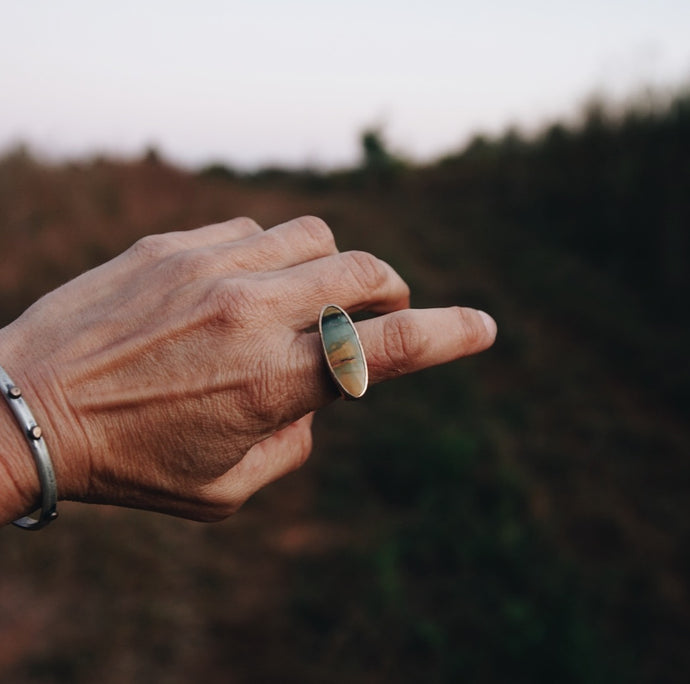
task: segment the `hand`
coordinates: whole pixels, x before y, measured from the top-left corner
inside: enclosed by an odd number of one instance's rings
[[[46,295],[0,333],[0,362],[21,388],[42,429],[54,462],[60,497],[150,509],[200,520],[219,520],[231,514],[258,489],[301,465],[310,452],[312,412],[338,396],[324,365],[318,334],[312,330],[322,305],[334,302],[351,312],[365,309],[382,315],[357,324],[373,383],[483,350],[492,344],[497,327],[488,315],[463,308],[409,310],[409,288],[390,266],[365,252],[338,253],[331,231],[321,220],[306,216],[265,231],[248,219],[237,219],[195,230],[145,237],[123,254]],[[6,520],[31,509],[40,500],[36,471],[25,444],[14,442],[7,467],[16,486],[15,510],[6,510]]]

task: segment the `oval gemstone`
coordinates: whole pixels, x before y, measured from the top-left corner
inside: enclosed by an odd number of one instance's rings
[[[350,318],[345,311],[335,305],[327,305],[322,310],[319,322],[319,329],[326,360],[333,378],[340,390],[346,397],[355,399],[363,396],[367,388],[368,380],[368,372],[363,350],[355,328]]]

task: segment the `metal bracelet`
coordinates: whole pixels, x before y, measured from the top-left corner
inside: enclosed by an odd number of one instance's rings
[[[57,486],[52,462],[42,435],[42,431],[24,400],[20,389],[15,385],[0,365],[0,389],[24,433],[27,440],[35,462],[41,486],[42,497],[41,510],[38,518],[25,516],[14,521],[14,525],[27,530],[39,530],[57,518]]]

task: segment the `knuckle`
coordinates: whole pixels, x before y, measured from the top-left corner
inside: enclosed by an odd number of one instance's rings
[[[368,252],[360,251],[352,251],[344,254],[346,268],[352,278],[362,290],[369,292],[381,290],[388,278],[388,272],[383,262]]]
[[[176,250],[177,246],[174,239],[170,235],[162,234],[151,234],[143,237],[136,241],[130,249],[131,253],[137,258],[147,262],[155,262],[164,259]]]
[[[304,216],[295,220],[303,234],[303,240],[308,242],[321,252],[329,253],[336,250],[335,240],[332,232],[328,225],[320,218],[313,216]]]
[[[415,361],[420,358],[428,344],[427,335],[405,312],[386,319],[383,332],[383,340],[385,360],[392,372],[400,373],[415,365]]]
[[[231,225],[234,224],[246,235],[250,235],[263,232],[263,228],[252,218],[245,216],[241,216],[227,222]]]
[[[211,317],[223,324],[229,326],[243,324],[255,316],[257,308],[257,298],[251,283],[244,279],[233,278],[213,280],[206,294],[206,305],[210,311]]]
[[[190,280],[210,274],[214,271],[214,261],[212,252],[204,248],[187,250],[170,257],[171,262],[170,266],[176,277],[185,280]]]
[[[294,388],[290,381],[291,374],[290,363],[281,355],[276,355],[274,339],[266,338],[254,338],[255,343],[247,357],[246,366],[251,369],[249,381],[244,384],[242,394],[239,400],[242,411],[250,423],[263,431],[267,428],[275,430],[294,421],[295,401]]]

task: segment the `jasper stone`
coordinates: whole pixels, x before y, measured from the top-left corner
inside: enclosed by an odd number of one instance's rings
[[[363,351],[355,328],[350,318],[341,308],[334,305],[326,305],[321,313],[319,326],[323,347],[328,365],[334,380],[345,397],[354,399],[362,397],[367,388],[368,380],[368,373]]]

